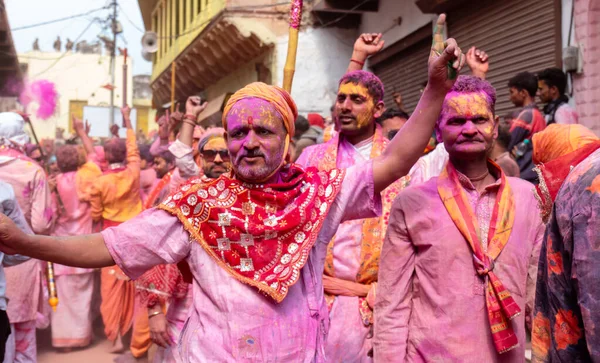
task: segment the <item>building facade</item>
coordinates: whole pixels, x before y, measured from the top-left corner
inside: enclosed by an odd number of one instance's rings
[[[217,123],[220,117],[220,112],[227,96],[254,80],[277,85],[282,85],[283,71],[288,43],[288,20],[289,6],[275,0],[172,0],[156,1],[140,0],[139,4],[146,29],[158,33],[158,51],[154,53],[151,83],[154,105],[165,105],[171,101],[171,91],[173,84],[175,100],[184,101],[188,95],[200,94],[210,103],[201,118]],[[358,30],[356,25],[349,28],[321,28],[310,15],[313,2],[306,4],[305,15],[299,41],[297,67],[292,94],[298,105],[301,114],[312,112],[327,114],[335,99],[338,80],[345,72]],[[173,67],[175,78],[173,82]]]
[[[478,1],[462,0],[380,0],[378,10],[363,13],[360,32],[383,32],[387,47],[379,54],[370,59],[368,67],[383,80],[387,90],[386,104],[392,104],[392,92],[400,92],[409,111],[414,110],[427,79],[426,60],[429,54],[433,23],[440,12],[448,13],[447,35],[456,38],[464,52],[473,46],[483,49],[490,55],[490,70],[488,78],[498,92],[497,114],[502,117],[515,110],[509,100],[507,81],[514,75],[523,71],[538,72],[549,67],[562,67],[562,49],[569,45],[578,45],[582,50],[583,73],[573,75],[570,96],[580,115],[580,122],[600,134],[599,106],[600,94],[597,85],[600,80],[600,67],[596,61],[600,47],[600,7],[597,2],[585,0],[508,0],[504,1],[482,0]],[[468,74],[469,70],[465,69],[462,74]]]
[[[58,96],[57,103],[54,115],[45,120],[37,119],[35,110],[37,106],[34,101],[25,111],[29,113],[39,139],[48,138],[54,138],[59,128],[65,131],[65,137],[72,132],[71,116],[82,117],[84,106],[110,106],[110,56],[101,54],[87,54],[69,51],[64,53],[54,52],[31,51],[19,55],[19,60],[24,70],[25,85],[30,84],[38,80],[45,80],[54,83]],[[123,102],[122,82],[124,56],[117,56],[115,77],[116,81],[114,103],[116,107],[120,107]],[[131,72],[128,72],[127,87],[127,103],[132,106],[133,85]],[[88,120],[91,124],[94,129],[94,120]],[[127,64],[132,64],[130,59]]]

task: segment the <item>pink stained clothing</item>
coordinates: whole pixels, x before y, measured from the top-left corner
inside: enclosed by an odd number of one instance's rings
[[[148,168],[140,171],[140,195],[143,203],[145,203],[146,199],[151,192],[159,181],[156,175],[156,171],[152,168]]]
[[[56,286],[59,293],[59,302],[56,312],[52,312],[51,318],[52,338],[52,346],[58,348],[65,348],[86,347],[91,343],[93,335],[92,328],[92,315],[91,310],[94,285],[94,273],[87,273],[85,274],[65,275],[56,277]]]
[[[13,187],[17,201],[23,212],[24,216],[34,233],[39,234],[49,234],[52,227],[55,207],[52,200],[45,171],[36,163],[18,151],[11,149],[0,149],[0,155],[4,161],[0,163],[0,180],[9,183]]]
[[[372,162],[348,169],[340,191],[332,205],[320,231],[315,244],[296,284],[290,287],[287,297],[279,304],[263,295],[255,288],[240,282],[223,269],[204,250],[198,242],[190,241],[190,237],[177,218],[162,210],[152,209],[117,227],[108,229],[102,232],[106,245],[114,260],[128,276],[134,279],[154,265],[176,263],[186,258],[193,275],[193,305],[190,316],[179,340],[179,350],[184,362],[227,361],[245,362],[260,361],[272,361],[321,362],[326,360],[324,346],[329,324],[328,312],[323,295],[322,276],[327,246],[342,221],[354,219],[375,217],[381,210],[381,198],[374,194]]]
[[[328,360],[334,362],[372,362],[368,354],[372,347],[372,342],[369,337],[372,326],[365,326],[362,320],[359,308],[359,297],[353,296],[336,296],[329,315],[330,319],[330,328],[326,344],[326,355]],[[334,277],[355,283],[361,263],[363,220],[351,220],[340,224],[333,241],[333,253]],[[369,158],[373,144],[373,137],[355,146],[351,144],[344,138],[340,138],[336,163],[336,168],[348,168],[354,165],[364,164]],[[296,163],[306,167],[318,163],[318,160],[311,160],[313,155],[319,155],[319,149],[328,147],[328,143],[335,140],[309,147],[301,154]]]
[[[186,296],[183,298],[174,299],[169,305],[166,315],[168,326],[168,332],[173,342],[177,342],[180,336],[186,321],[188,317],[193,303],[192,294],[192,286],[190,283]],[[182,361],[180,356],[176,344],[166,349],[161,347],[157,349],[154,360],[154,363],[177,363]]]
[[[568,103],[564,103],[558,107],[554,116],[554,121],[558,124],[579,124],[579,118],[577,113],[574,108],[569,105]]]
[[[79,171],[59,174],[56,179],[57,191],[59,197],[62,203],[62,207],[58,209],[58,216],[53,235],[58,236],[72,236],[92,234],[92,220],[90,206],[88,202],[82,200],[86,194],[87,189],[93,182],[94,177],[100,176],[101,172],[99,168],[90,161],[81,167]],[[89,269],[66,266],[58,264],[54,264],[54,268],[55,276],[90,273],[94,269]]]
[[[495,262],[494,271],[520,307],[523,313],[512,320],[513,328],[520,344],[517,348],[500,355],[496,351],[492,338],[484,294],[484,281],[475,270],[471,248],[450,217],[438,193],[436,177],[424,184],[406,189],[397,198],[391,211],[390,224],[382,252],[375,307],[374,359],[381,362],[523,362],[525,351],[525,317],[532,314],[538,260],[544,229],[530,183],[516,178],[508,178],[516,202],[515,221],[509,241]],[[480,238],[487,251],[487,234],[499,182],[489,186],[479,195],[467,178],[461,175],[461,182],[467,193],[480,227]]]
[[[11,323],[11,333],[8,338],[6,344],[5,355],[3,363],[28,363],[37,362],[36,330],[36,320],[20,323]]]
[[[409,185],[419,185],[424,183],[431,179],[431,178],[439,176],[449,159],[449,156],[443,143],[439,143],[435,149],[426,155],[422,156],[412,168],[409,173]]]
[[[160,138],[156,138],[154,142],[151,144],[150,153],[153,157],[159,156],[162,152],[167,151],[169,150],[169,146],[173,143],[169,142],[166,144],[162,144]]]
[[[53,225],[55,207],[52,200],[45,172],[39,165],[16,150],[2,148],[0,152],[2,159],[0,163],[0,180],[7,182],[13,187],[17,201],[29,225],[35,234],[49,234]],[[24,323],[36,320],[38,311],[42,312],[42,304],[46,303],[42,297],[42,262],[33,259],[22,264],[5,269],[7,287],[5,295],[9,298],[7,312],[11,323]]]

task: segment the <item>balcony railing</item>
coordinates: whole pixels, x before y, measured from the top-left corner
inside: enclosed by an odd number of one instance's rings
[[[155,54],[153,62],[152,82],[154,81],[198,35],[210,22],[215,16],[225,9],[226,4],[226,0],[163,0],[158,2],[152,13],[152,30],[158,34],[158,50]]]

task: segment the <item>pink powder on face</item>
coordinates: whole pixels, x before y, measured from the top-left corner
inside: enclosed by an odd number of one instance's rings
[[[46,80],[38,80],[25,85],[24,89],[19,98],[20,103],[26,108],[33,102],[39,104],[36,113],[36,117],[45,120],[52,116],[56,110],[58,99],[58,94],[55,87],[55,84]]]

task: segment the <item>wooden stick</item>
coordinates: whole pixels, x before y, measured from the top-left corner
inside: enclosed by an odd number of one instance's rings
[[[291,93],[294,74],[295,74],[299,32],[302,16],[303,0],[292,0],[290,15],[289,39],[287,56],[284,71],[283,87],[287,92]]]
[[[172,62],[171,73],[172,78],[171,83],[171,100],[170,109],[171,113],[175,113],[175,97],[176,77],[176,62],[175,60]]]
[[[127,52],[127,48],[125,48],[123,52],[124,56],[123,73],[123,89],[122,94],[123,100],[122,105],[123,107],[127,106],[127,84],[128,86],[127,77],[128,70],[127,61],[128,54]]]

